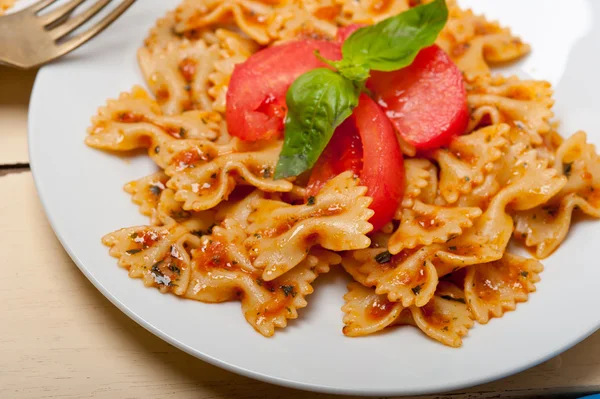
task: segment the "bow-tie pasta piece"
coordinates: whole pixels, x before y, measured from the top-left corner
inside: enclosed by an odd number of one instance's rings
[[[353,282],[348,285],[348,291],[344,296],[345,303],[341,310],[345,313],[343,320],[344,326],[342,331],[344,335],[354,337],[368,335],[380,331],[394,323],[405,309],[400,302],[390,302],[385,295],[377,295],[373,288],[368,288],[359,283]]]
[[[212,208],[227,199],[237,185],[250,185],[267,192],[290,192],[293,188],[293,184],[285,180],[273,180],[272,176],[281,150],[282,142],[278,141],[253,144],[238,143],[235,139],[232,144],[220,146],[215,145],[209,142],[199,143],[189,143],[188,148],[180,148],[178,153],[172,159],[171,165],[166,169],[166,173],[172,177],[166,185],[176,191],[175,199],[184,203],[184,209],[199,211]]]
[[[568,180],[561,194],[576,193],[590,203],[594,208],[598,208],[600,204],[600,188],[600,158],[597,153],[594,145],[587,142],[587,137],[585,133],[580,131],[576,133],[563,142],[557,150],[555,167],[558,171],[566,176]]]
[[[269,23],[276,17],[274,3],[269,1],[209,0],[205,1],[186,0],[176,9],[176,18],[178,22],[175,27],[175,32],[182,35],[208,27],[226,24],[233,22],[239,29],[261,45],[269,44],[270,38],[267,31]]]
[[[384,12],[389,13],[391,8],[398,9],[397,4],[403,2],[394,2],[394,7],[382,7],[377,5],[375,1],[367,0],[355,5],[348,2],[340,2],[333,0],[319,1],[309,0],[289,2],[277,2],[257,0],[253,1],[245,1],[227,0],[206,2],[187,1],[178,8],[176,17],[179,22],[175,27],[175,31],[185,36],[189,36],[191,32],[200,32],[208,27],[232,24],[238,29],[261,45],[272,45],[285,40],[312,39],[330,40],[334,39],[340,23],[344,25],[358,21],[351,17],[358,10],[369,10],[370,14],[380,15]],[[367,3],[375,3],[372,7]]]
[[[405,308],[412,305],[421,306],[426,304],[434,294],[438,281],[437,269],[432,262],[437,252],[443,248],[435,244],[433,245],[404,251],[394,256],[388,251],[382,248],[378,249],[369,249],[353,251],[351,255],[359,264],[357,276],[366,276],[361,279],[365,286],[374,286],[378,295],[386,295],[391,302],[400,302]],[[352,268],[352,262],[347,267]],[[345,267],[347,261],[343,261]]]
[[[219,112],[224,116],[226,108],[226,96],[230,78],[236,65],[242,63],[260,48],[254,41],[247,39],[232,31],[224,29],[218,29],[215,34],[219,41],[220,48],[218,53],[219,58],[214,64],[213,70],[208,76],[209,85],[208,94],[211,98],[212,102],[211,104],[212,110]]]
[[[360,24],[374,24],[388,18],[408,10],[413,2],[406,0],[397,0],[393,1],[381,0],[360,0],[358,1],[339,1],[342,5],[342,14],[344,18],[344,22]]]
[[[138,52],[138,60],[143,76],[165,114],[172,115],[196,109],[209,109],[211,102],[207,92],[209,87],[208,76],[212,71],[215,63],[219,57],[217,45],[208,46],[204,41],[172,43],[164,48],[151,51],[146,48],[141,48]]]
[[[184,227],[176,225],[170,228],[143,226],[122,229],[102,237],[102,243],[110,248],[109,254],[118,259],[118,265],[128,270],[130,278],[141,278],[147,287],[157,287],[161,292],[165,293],[170,291],[177,295],[182,295],[186,292],[190,276],[190,260],[186,249],[188,245],[198,245],[198,238],[190,234]]]
[[[270,281],[256,279],[253,291],[246,294],[242,300],[242,310],[247,320],[257,331],[265,336],[272,336],[276,328],[286,328],[288,319],[298,319],[298,310],[307,306],[306,296],[315,292],[311,284],[319,275],[329,272],[331,266],[340,263],[340,256],[332,252],[317,249],[310,252],[303,262],[293,269],[274,280]]]
[[[192,252],[192,270],[189,287],[185,294],[186,298],[192,299],[204,302],[215,303],[233,300],[241,298],[243,291],[249,287],[253,287],[260,272],[253,267],[243,242],[247,236],[240,224],[234,219],[225,219],[220,226],[215,226],[209,235],[203,235],[200,239],[200,243]]]
[[[578,209],[585,214],[596,218],[600,217],[600,160],[593,145],[587,143],[585,133],[578,132],[565,141],[558,149],[555,165],[557,172],[563,174],[567,180],[563,189],[550,202],[542,204],[536,208],[522,212],[517,212],[514,216],[516,224],[515,236],[522,239],[528,247],[536,247],[536,257],[543,258],[548,256],[561,244],[569,231],[573,210]]]
[[[157,214],[157,210],[160,198],[163,191],[166,187],[166,183],[169,177],[161,171],[128,183],[124,186],[124,190],[132,196],[132,202],[139,205],[140,213],[151,218],[151,224],[155,225],[160,224]]]
[[[450,282],[440,281],[434,296],[422,307],[412,306],[406,309],[400,302],[390,302],[385,295],[377,295],[374,290],[357,283],[349,283],[348,292],[344,297],[345,303],[342,309],[345,314],[343,320],[344,324],[343,333],[347,336],[362,336],[372,334],[394,325],[414,325],[431,338],[451,347],[461,347],[463,338],[474,324],[462,290]]]
[[[479,323],[486,324],[491,317],[501,317],[507,311],[516,309],[516,303],[527,301],[528,294],[535,291],[535,285],[540,279],[538,274],[544,269],[541,263],[534,259],[528,259],[508,253],[507,252],[501,260],[479,265],[470,266],[465,277],[465,296],[473,316]]]
[[[475,187],[483,183],[487,175],[491,173],[494,167],[494,163],[499,161],[503,153],[503,148],[508,143],[505,137],[509,130],[507,125],[502,124],[482,128],[470,134],[454,138],[448,148],[436,150],[433,154],[440,167],[440,175],[439,188],[442,196],[449,203],[455,203],[461,194],[468,194]]]
[[[338,28],[334,20],[338,19],[341,9],[340,5],[328,5],[326,1],[305,1],[302,6],[294,5],[278,9],[276,18],[272,19],[268,29],[268,33],[271,38],[275,40],[274,45],[285,41],[306,39],[329,40],[335,39]]]
[[[414,323],[418,328],[431,338],[451,347],[461,347],[463,338],[474,324],[470,314],[469,309],[466,304],[464,293],[457,287],[451,283],[442,280],[438,285],[436,292],[432,299],[422,307],[411,306],[410,310]]]
[[[86,144],[94,148],[118,152],[130,151],[147,147],[150,158],[162,168],[166,168],[171,160],[166,155],[164,149],[184,136],[198,137],[210,140],[216,139],[220,133],[220,125],[213,120],[221,118],[216,114],[209,114],[195,111],[177,116],[167,117],[163,116],[160,109],[155,101],[151,99],[144,89],[136,86],[131,93],[124,93],[116,100],[109,100],[106,106],[99,109],[98,113],[92,120],[92,125],[88,130],[89,135],[85,139]]]
[[[199,29],[181,33],[176,32],[175,27],[177,23],[177,15],[175,11],[170,11],[162,18],[157,21],[150,31],[144,42],[144,48],[148,49],[150,52],[159,51],[169,46],[176,44],[180,44],[184,42],[200,40],[204,41],[208,44],[214,44],[219,42],[215,36],[213,31],[209,29]]]
[[[565,183],[565,178],[557,173],[555,169],[547,167],[547,162],[536,158],[536,152],[532,150],[523,155],[522,161],[514,171],[514,176],[498,194],[492,198],[489,206],[483,214],[475,221],[474,226],[458,237],[448,243],[448,252],[458,256],[462,255],[464,262],[463,267],[470,264],[490,262],[501,258],[513,232],[514,225],[513,220],[507,212],[507,207],[516,210],[530,209],[546,202],[562,189]],[[439,274],[443,275],[450,272],[447,267],[456,263],[458,259],[441,252],[439,256],[446,266],[438,269]]]
[[[405,170],[405,190],[403,200],[396,213],[395,219],[400,220],[402,216],[402,211],[406,208],[412,208],[416,200],[419,199],[423,202],[431,205],[435,200],[438,191],[437,168],[432,162],[426,159],[415,158],[413,159],[406,159],[404,164]]]
[[[399,253],[405,249],[411,249],[418,246],[429,245],[433,243],[445,243],[451,238],[462,234],[463,229],[470,228],[473,224],[473,220],[482,214],[481,208],[473,208],[445,207],[431,205],[427,205],[416,200],[412,209],[404,209],[399,227],[392,235],[388,243],[388,249],[393,254]]]
[[[581,210],[585,214],[596,218],[600,218],[600,209],[592,207],[586,200],[574,193],[570,193],[558,200],[530,210],[519,212],[514,215],[515,223],[515,236],[523,240],[526,246],[531,247],[535,247],[535,256],[541,259],[548,257],[560,244],[566,237],[570,227],[573,211],[577,209]]]
[[[538,158],[537,151],[532,150],[524,153],[511,171],[512,177],[508,179],[506,189],[501,191],[498,195],[508,205],[514,210],[524,210],[531,209],[550,200],[555,195],[561,191],[567,182],[566,178],[553,168],[549,167],[547,160]]]
[[[250,236],[246,243],[254,259],[254,265],[259,268],[264,268],[263,279],[267,281],[273,280],[294,267],[304,259],[310,248],[317,245],[330,250],[341,251],[366,248],[371,243],[366,234],[372,230],[372,225],[368,221],[374,212],[368,208],[372,200],[366,196],[366,187],[359,186],[358,179],[353,176],[351,172],[344,172],[328,182],[315,197],[314,201],[305,205],[290,205],[283,202],[271,200],[257,200],[254,204],[255,211],[250,215],[248,231]]]
[[[472,110],[469,130],[472,130],[483,124],[494,124],[507,123],[516,127],[524,132],[533,145],[539,145],[543,142],[540,135],[548,134],[552,127],[550,121],[553,116],[552,107],[554,102],[550,83],[545,81],[527,80],[521,80],[513,76],[508,78],[498,75],[492,76],[486,75],[473,78],[467,80],[468,105]]]
[[[462,10],[454,0],[447,2],[449,10],[449,20],[437,39],[436,43],[446,51],[462,71],[468,76],[489,74],[491,65],[498,63],[504,63],[518,59],[530,52],[530,47],[522,42],[519,38],[511,34],[510,29],[501,27],[497,22],[488,22],[484,16],[475,15],[470,9]]]
[[[247,253],[239,240],[241,236],[226,235],[237,229],[239,233],[244,234],[235,221],[225,220],[226,228],[215,227],[213,234],[202,238],[202,244],[192,252],[192,261],[193,271],[186,297],[206,302],[220,302],[240,299],[245,318],[258,332],[265,336],[272,336],[276,328],[283,328],[287,326],[287,320],[298,318],[298,309],[307,306],[306,296],[313,292],[312,283],[320,274],[327,273],[331,265],[339,263],[340,259],[337,254],[322,250],[313,250],[297,268],[270,282],[264,281],[260,276],[260,272],[253,268],[249,261]]]
[[[492,164],[483,182],[479,185],[475,187],[468,193],[461,194],[455,204],[462,207],[471,206],[478,207],[485,209],[489,206],[492,199],[502,188],[523,174],[523,169],[527,167],[528,162],[535,161],[538,168],[545,168],[552,163],[554,158],[553,151],[549,152],[545,146],[534,146],[531,141],[529,135],[522,130],[514,126],[509,129],[504,131],[504,136],[507,140],[508,144],[502,148],[502,154],[501,158]],[[535,151],[531,151],[532,147],[535,147]],[[503,124],[497,126],[507,126]]]

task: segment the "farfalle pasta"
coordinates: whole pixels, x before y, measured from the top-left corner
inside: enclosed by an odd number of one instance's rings
[[[523,258],[507,252],[500,260],[480,265],[470,266],[467,271],[464,282],[464,294],[474,319],[483,324],[487,323],[491,317],[501,317],[505,311],[514,310],[517,302],[526,302],[529,293],[535,291],[535,283],[540,280],[539,274],[543,269],[541,263],[536,260]]]
[[[516,213],[514,217],[516,223],[515,236],[523,240],[526,246],[535,248],[536,257],[543,258],[549,256],[560,244],[565,238],[569,229],[573,212],[577,210],[591,217],[600,218],[600,158],[596,152],[594,145],[587,142],[586,134],[582,132],[577,132],[561,144],[556,151],[555,170],[566,178],[566,183],[560,192],[549,201],[535,208]]]
[[[294,206],[280,201],[259,199],[252,204],[254,211],[249,217],[248,231],[250,236],[246,243],[255,259],[254,264],[263,269],[263,279],[269,281],[282,275],[301,262],[312,247],[318,245],[329,250],[342,251],[366,248],[370,245],[370,239],[365,235],[373,229],[367,220],[373,215],[373,211],[368,209],[371,199],[365,196],[367,188],[358,186],[358,182],[350,172],[345,172],[328,182],[310,204]]]
[[[451,347],[460,347],[462,343],[462,338],[474,324],[470,311],[466,303],[464,291],[450,282],[443,281],[438,284],[435,294],[427,304],[421,307],[413,306],[404,308],[401,303],[389,301],[385,296],[377,295],[374,290],[355,282],[348,285],[348,292],[344,297],[345,303],[342,309],[345,314],[343,320],[345,325],[343,329],[344,334],[348,336],[362,336],[372,334],[391,326],[410,325],[417,327],[431,338]]]
[[[532,249],[539,259],[550,255],[567,236],[575,211],[600,219],[600,156],[582,131],[562,140],[553,113],[553,90],[548,82],[492,74],[495,64],[518,60],[531,49],[508,29],[447,0],[447,21],[434,42],[462,80],[464,130],[435,145],[420,146],[395,125],[378,123],[377,114],[338,142],[351,147],[352,155],[340,149],[329,156],[344,166],[316,162],[319,172],[330,177],[315,182],[314,173],[297,173],[290,177],[279,174],[290,119],[290,91],[265,96],[239,119],[250,132],[236,132],[228,125],[232,93],[236,80],[231,78],[247,60],[299,40],[318,41],[333,54],[358,25],[373,25],[424,4],[443,3],[439,0],[412,1],[348,0],[186,0],[154,25],[137,56],[148,90],[138,86],[103,105],[92,119],[85,143],[93,148],[127,154],[142,149],[160,170],[125,184],[124,189],[149,221],[148,225],[120,229],[101,238],[119,265],[147,286],[185,298],[210,303],[240,301],[243,317],[259,333],[268,337],[301,315],[316,279],[336,265],[353,279],[344,298],[342,332],[354,338],[409,324],[434,340],[451,347],[461,346],[474,322],[485,324],[527,301],[544,268],[538,260],[515,255],[507,250],[512,239]],[[393,184],[404,188],[395,203],[391,186],[373,186],[374,177],[361,174],[366,163],[377,161],[366,153],[379,145],[380,157],[394,156],[389,143],[368,143],[364,124],[382,137],[382,131],[391,128],[403,167]],[[393,122],[402,113],[388,107],[368,82],[363,81],[386,119]],[[311,105],[313,113],[302,134],[310,136],[321,128],[319,117],[323,110]],[[277,87],[294,66],[286,58],[285,72],[259,83],[269,88]],[[382,202],[393,203],[384,224],[373,222]],[[332,65],[358,77],[365,71],[341,63]],[[287,154],[295,168],[308,160]],[[356,110],[372,98],[361,94]],[[241,95],[250,98],[256,93],[246,88]]]

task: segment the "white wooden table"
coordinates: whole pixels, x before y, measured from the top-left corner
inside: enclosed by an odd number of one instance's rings
[[[96,290],[79,271],[62,248],[49,226],[37,196],[28,166],[26,131],[27,105],[35,73],[12,70],[0,66],[0,240],[2,251],[0,258],[1,283],[0,294],[0,398],[198,398],[203,399],[234,398],[246,399],[255,398],[335,398],[335,396],[312,394],[262,383],[224,371],[194,358],[163,342],[126,317]],[[537,367],[508,378],[461,392],[430,396],[429,398],[492,398],[539,397],[573,397],[577,394],[600,392],[600,332],[567,352]]]

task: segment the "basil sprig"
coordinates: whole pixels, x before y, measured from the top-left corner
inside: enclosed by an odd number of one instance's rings
[[[448,11],[445,0],[436,0],[428,4],[419,6],[374,25],[361,28],[354,32],[342,45],[342,61],[322,60],[337,70],[321,68],[310,71],[298,77],[288,90],[286,100],[288,111],[285,122],[285,135],[283,148],[274,175],[275,179],[296,176],[312,168],[331,138],[335,129],[349,116],[358,103],[358,98],[365,85],[371,70],[384,71],[393,71],[411,65],[420,50],[433,44],[448,19]]]

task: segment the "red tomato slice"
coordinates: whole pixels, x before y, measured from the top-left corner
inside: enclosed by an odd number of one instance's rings
[[[367,95],[362,94],[359,103],[352,116],[336,129],[333,137],[313,169],[309,182],[308,189],[310,195],[314,195],[325,182],[345,170],[352,170],[360,176],[361,181],[368,189],[368,195],[372,197],[373,201],[370,207],[376,212],[370,220],[374,227],[374,231],[379,229],[392,219],[402,199],[404,192],[404,167],[403,158],[393,126],[381,108]],[[359,140],[362,148],[358,149]]]
[[[363,150],[360,136],[353,118],[348,118],[336,129],[334,134],[323,152],[320,156],[312,170],[307,188],[307,193],[310,197],[316,195],[318,192],[327,181],[347,170],[352,170],[356,175],[360,175],[363,165]]]
[[[469,116],[463,78],[459,69],[442,49],[435,45],[422,50],[410,66],[394,72],[385,72],[373,71],[367,85],[374,94],[377,102],[384,110],[404,140],[421,150],[436,148],[447,145],[453,137],[464,133],[467,127]]]
[[[227,95],[226,118],[230,134],[245,140],[253,141],[272,137],[283,131],[285,115],[287,111],[285,99],[288,88],[299,76],[313,69],[327,66],[313,54],[317,49],[326,59],[337,60],[341,59],[340,44],[319,40],[302,40],[264,49],[254,54],[243,63],[236,66],[230,80]]]

